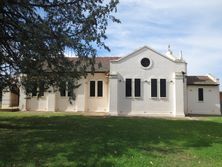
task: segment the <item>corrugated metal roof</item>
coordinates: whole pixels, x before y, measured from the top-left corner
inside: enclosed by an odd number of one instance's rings
[[[213,86],[219,85],[218,83],[214,81],[210,78],[207,76],[187,76],[187,85],[215,85]]]
[[[95,66],[95,72],[109,72],[110,68],[110,61],[115,60],[117,60],[121,57],[96,57],[95,59],[95,63],[94,68]],[[78,60],[78,58],[76,57],[68,57],[68,59],[74,62]],[[87,70],[90,72],[90,69]]]
[[[110,71],[110,61],[119,59],[121,57],[96,57],[95,60],[95,70],[96,72],[100,72],[105,71],[105,72]]]

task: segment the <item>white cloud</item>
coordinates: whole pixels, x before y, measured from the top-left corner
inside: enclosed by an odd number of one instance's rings
[[[173,8],[171,9],[181,8],[185,9],[186,8],[205,8],[212,7],[220,5],[222,5],[222,2],[219,0],[204,1],[202,0],[178,0],[180,1],[176,0],[120,0],[120,3],[124,4],[133,5],[146,6],[157,9],[168,9]]]
[[[221,10],[222,4],[222,0],[213,0],[209,1],[197,0],[132,0],[120,0],[120,3],[118,7],[118,12],[114,15],[121,20],[122,24],[111,24],[107,30],[108,38],[107,43],[110,47],[112,51],[107,55],[124,55],[144,45],[147,45],[163,53],[167,50],[167,44],[171,44],[172,48],[176,54],[183,50],[184,56],[188,63],[188,70],[189,74],[202,75],[207,73],[211,73],[219,77],[222,82],[222,67],[220,64],[222,61],[222,14]]]

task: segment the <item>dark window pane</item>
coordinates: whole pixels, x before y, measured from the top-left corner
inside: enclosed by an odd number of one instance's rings
[[[126,96],[127,97],[131,97],[132,95],[132,79],[126,79],[125,85],[126,84],[125,86]]]
[[[160,97],[166,97],[166,79],[160,79]]]
[[[140,97],[141,95],[141,80],[139,79],[135,79],[135,97]]]
[[[144,67],[148,67],[150,64],[150,60],[147,58],[143,58],[141,61],[141,65]]]
[[[66,96],[66,84],[67,83],[63,82],[60,87],[60,96]]]
[[[98,84],[97,87],[97,95],[98,97],[102,97],[103,95],[103,81],[98,81],[97,84]]]
[[[32,96],[37,96],[37,84],[35,82],[32,86]]]
[[[151,79],[151,97],[157,97],[157,79]]]
[[[65,89],[60,89],[60,96],[66,96],[66,92]]]
[[[90,97],[95,97],[95,81],[90,81]]]
[[[70,83],[68,83],[68,96],[71,97],[73,96],[73,85]]]
[[[200,101],[204,101],[204,95],[203,88],[198,88],[198,100]]]
[[[39,87],[39,96],[44,96],[44,83],[45,82],[41,81]]]

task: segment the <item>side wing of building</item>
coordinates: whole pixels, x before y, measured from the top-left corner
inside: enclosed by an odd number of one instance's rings
[[[219,84],[219,80],[210,75],[205,75],[207,76],[188,76],[187,79],[187,99],[188,103],[187,114],[207,115],[221,115],[220,106]]]

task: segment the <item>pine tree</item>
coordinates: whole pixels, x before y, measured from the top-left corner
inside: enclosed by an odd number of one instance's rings
[[[103,48],[109,51],[109,49],[104,42],[107,38],[106,31],[109,21],[120,23],[111,13],[116,12],[117,8],[118,0],[110,0],[110,2],[103,0],[16,0],[4,0],[0,2],[0,87],[4,88],[13,86],[19,84],[25,88],[28,94],[35,86],[40,87],[44,81],[44,89],[51,87],[57,88],[65,82],[72,83],[69,87],[74,88],[78,87],[77,80],[86,75],[86,69],[90,67],[92,73],[94,70],[94,64],[97,53],[96,48]],[[65,49],[70,49],[73,53],[79,57],[78,61],[73,62],[65,57]],[[21,82],[18,80],[20,75]]]

